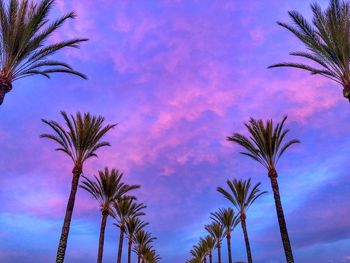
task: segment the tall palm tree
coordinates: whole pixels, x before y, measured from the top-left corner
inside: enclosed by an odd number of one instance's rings
[[[102,263],[103,254],[104,238],[105,229],[108,216],[112,214],[113,203],[117,200],[121,199],[124,195],[130,191],[141,187],[138,185],[128,185],[122,182],[123,173],[121,173],[115,169],[109,170],[107,166],[105,169],[98,172],[100,177],[94,176],[94,181],[84,176],[82,177],[85,179],[80,186],[82,188],[90,193],[99,203],[102,214],[102,218],[100,232],[98,254],[97,262]]]
[[[139,217],[133,216],[132,217],[128,217],[126,220],[125,227],[126,225],[126,231],[128,238],[128,263],[131,263],[131,255],[133,238],[135,234],[136,233],[143,229],[143,228],[149,224],[149,223],[142,221]]]
[[[73,175],[70,194],[68,201],[63,225],[56,258],[56,263],[62,263],[64,260],[67,243],[76,194],[78,187],[80,175],[82,174],[84,162],[93,157],[97,157],[97,150],[106,146],[110,146],[109,142],[102,141],[103,138],[109,130],[116,126],[115,124],[110,124],[104,125],[104,117],[100,116],[93,116],[88,113],[82,114],[78,111],[75,116],[71,115],[70,117],[64,112],[62,110],[61,114],[68,129],[65,128],[55,121],[41,120],[50,127],[51,127],[54,132],[53,134],[43,134],[39,137],[51,139],[58,144],[57,151],[61,151],[68,155],[73,160],[73,168],[72,173]]]
[[[217,191],[223,194],[235,207],[239,212],[239,219],[237,219],[237,223],[241,222],[243,232],[245,240],[247,257],[248,259],[248,263],[252,263],[252,258],[250,246],[247,229],[246,222],[246,213],[249,207],[254,203],[257,198],[266,193],[266,191],[262,192],[260,191],[259,187],[261,183],[256,184],[251,188],[251,179],[246,180],[248,181],[234,179],[233,181],[227,180],[227,184],[229,188],[229,192],[221,187],[217,187]]]
[[[135,233],[133,237],[134,249],[138,257],[137,263],[140,263],[141,261],[142,251],[150,245],[156,238],[151,236],[151,233],[141,229],[141,230]]]
[[[43,0],[36,4],[37,1],[19,0],[10,0],[7,6],[5,3],[9,1],[0,0],[0,77],[0,105],[2,104],[6,94],[12,90],[12,83],[16,80],[34,75],[41,75],[49,78],[51,73],[59,72],[73,74],[86,79],[86,75],[74,70],[71,66],[63,62],[50,59],[49,57],[59,51],[67,47],[78,48],[81,43],[88,39],[78,38],[58,42],[51,44],[45,44],[51,35],[68,20],[75,18],[74,12],[70,12],[50,23],[49,14],[55,1],[53,0]]]
[[[304,44],[308,51],[291,52],[290,55],[304,58],[317,66],[299,63],[280,63],[272,65],[268,68],[281,67],[292,67],[308,71],[313,75],[317,74],[325,77],[342,85],[343,89],[343,96],[350,101],[350,70],[349,66],[350,60],[350,5],[348,1],[330,0],[328,7],[324,12],[318,3],[313,3],[311,7],[313,15],[312,23],[308,22],[299,12],[295,11],[288,12],[293,24],[289,24],[278,22],[278,24],[292,33]]]
[[[209,257],[209,263],[212,263],[212,253],[215,247],[215,241],[212,236],[208,235],[203,239],[201,239],[205,246],[207,251],[207,253]]]
[[[123,244],[124,234],[126,230],[126,222],[129,217],[138,217],[146,214],[145,213],[141,211],[147,207],[145,205],[141,203],[139,204],[134,202],[135,198],[133,197],[125,197],[121,199],[114,202],[114,207],[115,211],[114,216],[118,221],[118,223],[114,225],[116,225],[120,230],[120,234],[118,252],[117,263],[121,263],[122,252]]]
[[[229,263],[232,263],[231,241],[231,233],[238,224],[239,224],[240,220],[239,215],[235,215],[233,209],[229,208],[225,209],[220,209],[217,211],[213,213],[211,213],[211,218],[212,220],[217,222],[222,225],[223,225],[224,228],[227,241],[228,255]]]
[[[210,224],[205,226],[205,228],[215,241],[216,246],[218,253],[218,263],[222,263],[221,258],[221,243],[225,235],[224,226],[220,223],[214,221]]]
[[[262,120],[250,119],[250,122],[245,124],[245,125],[249,132],[249,137],[236,133],[226,139],[230,141],[237,143],[243,147],[246,151],[241,153],[253,159],[263,165],[267,169],[273,191],[277,215],[286,258],[288,263],[293,263],[294,261],[286,223],[282,206],[277,177],[278,175],[276,170],[276,166],[280,158],[287,149],[294,144],[299,143],[299,140],[294,139],[287,142],[284,142],[285,137],[289,131],[288,129],[284,129],[284,124],[287,118],[286,115],[275,127],[272,120],[267,120],[265,124]]]

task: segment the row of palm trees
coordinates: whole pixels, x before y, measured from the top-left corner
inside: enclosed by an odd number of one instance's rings
[[[277,178],[277,172],[276,167],[280,158],[289,147],[300,142],[295,139],[285,142],[286,136],[290,130],[283,128],[287,117],[284,117],[281,122],[274,125],[272,119],[265,122],[251,118],[249,123],[245,123],[249,136],[235,133],[227,138],[230,141],[239,144],[244,150],[241,154],[247,156],[263,165],[267,169],[267,173],[271,183],[274,197],[277,216],[283,245],[287,263],[294,263],[293,254],[282,205]],[[246,181],[233,179],[232,183],[229,179],[227,183],[229,190],[218,187],[217,191],[221,193],[225,198],[229,200],[237,211],[237,214],[231,209],[222,209],[212,215],[213,223],[205,227],[213,238],[214,238],[218,252],[218,261],[221,262],[220,246],[223,235],[225,234],[227,239],[228,253],[229,263],[232,263],[230,238],[230,234],[237,224],[241,223],[245,241],[248,262],[251,263],[252,259],[251,251],[246,224],[246,212],[250,205],[258,198],[267,192],[261,192],[259,188],[260,183],[255,184],[251,189],[251,179]],[[205,244],[202,238],[198,245],[193,248],[191,252],[193,256],[190,262],[203,262],[208,254],[210,250]]]
[[[76,75],[86,78],[84,74],[74,70],[71,66],[64,62],[50,59],[52,55],[65,48],[78,48],[87,38],[77,38],[50,44],[46,44],[48,38],[67,21],[74,18],[75,14],[71,12],[50,23],[49,14],[55,0],[44,0],[36,2],[28,0],[14,0],[6,1],[0,0],[1,53],[0,60],[0,106],[6,94],[12,90],[14,81],[30,76],[37,75],[49,77],[51,73],[62,72]],[[301,57],[315,63],[319,68],[305,64],[297,63],[281,63],[270,67],[293,67],[305,70],[328,78],[342,85],[344,98],[350,99],[350,73],[349,66],[350,58],[349,54],[350,38],[350,8],[349,1],[330,0],[329,6],[324,12],[318,4],[311,5],[313,14],[312,25],[297,11],[288,12],[294,24],[290,25],[280,22],[278,24],[293,33],[307,48],[308,52],[294,52],[290,55]],[[57,254],[56,261],[62,263],[64,259],[77,190],[85,161],[92,157],[97,157],[96,151],[101,147],[110,146],[108,142],[101,141],[104,135],[116,125],[102,125],[105,119],[100,116],[95,117],[88,114],[72,116],[62,113],[68,129],[63,129],[57,122],[42,120],[53,129],[54,134],[45,134],[41,136],[50,139],[59,144],[57,150],[65,152],[73,161],[71,192],[68,201]],[[281,144],[288,130],[282,130],[285,119],[274,128],[271,121],[267,121],[266,125],[260,120],[251,119],[250,123],[246,124],[251,136],[248,138],[239,134],[228,137],[230,141],[240,144],[246,151],[242,153],[259,162],[266,168],[272,186],[279,225],[287,262],[294,262],[291,246],[283,211],[277,178],[276,164],[281,156],[288,147],[299,141],[293,140],[281,146]]]
[[[241,224],[244,236],[248,261],[248,262],[252,262],[252,258],[246,222],[247,217],[246,214],[249,207],[261,196],[267,192],[259,190],[260,183],[258,183],[253,186],[251,184],[251,179],[245,180],[240,180],[234,179],[233,181],[227,180],[228,190],[218,186],[217,191],[220,193],[232,203],[235,209],[229,208],[221,208],[217,211],[210,214],[211,223],[204,227],[208,234],[205,238],[201,238],[198,244],[194,246],[190,252],[193,257],[187,263],[193,263],[197,262],[199,263],[206,262],[208,256],[209,258],[209,263],[212,263],[213,254],[213,250],[217,248],[217,262],[222,263],[221,249],[221,245],[224,238],[226,237],[227,246],[228,262],[232,263],[231,238],[232,233],[237,225]]]
[[[156,263],[161,259],[153,248],[151,243],[157,238],[152,237],[150,233],[143,229],[150,223],[143,221],[140,217],[146,214],[142,211],[147,207],[142,203],[137,203],[135,196],[129,195],[129,192],[140,187],[139,185],[128,185],[122,182],[123,173],[121,173],[117,170],[106,167],[103,171],[99,171],[99,177],[95,176],[94,181],[84,176],[84,180],[80,186],[83,189],[89,192],[99,203],[101,214],[101,222],[99,244],[97,263],[102,263],[104,240],[104,235],[108,216],[112,216],[117,221],[114,225],[120,229],[120,233],[118,250],[117,263],[121,263],[124,235],[126,235],[128,242],[128,263],[131,263],[131,257],[132,245],[134,245],[134,250],[137,255],[138,262]]]
[[[80,176],[84,179],[80,186],[81,188],[87,191],[98,201],[102,215],[100,231],[99,244],[97,262],[102,263],[103,253],[104,235],[108,216],[111,216],[117,220],[116,226],[120,229],[119,245],[118,250],[117,263],[121,263],[124,235],[127,235],[128,243],[128,262],[131,263],[131,255],[132,245],[134,245],[134,250],[138,256],[138,263],[141,261],[149,263],[157,262],[161,259],[154,249],[151,243],[156,239],[151,234],[143,229],[149,224],[139,218],[145,214],[142,210],[146,208],[144,204],[136,202],[136,197],[128,194],[133,190],[140,188],[140,185],[129,185],[122,182],[123,174],[115,169],[106,168],[98,173],[93,180],[87,177],[82,175],[85,162],[92,157],[97,157],[97,150],[103,147],[110,146],[109,142],[103,140],[104,136],[117,125],[113,124],[104,124],[104,118],[101,116],[93,116],[89,113],[82,114],[78,112],[74,115],[69,115],[62,111],[61,114],[65,122],[65,127],[54,120],[41,120],[51,128],[53,133],[46,133],[41,135],[42,138],[46,138],[55,142],[58,146],[55,150],[63,152],[70,157],[73,163],[71,191],[68,201],[56,258],[56,263],[62,263],[64,260],[76,195],[78,189]]]

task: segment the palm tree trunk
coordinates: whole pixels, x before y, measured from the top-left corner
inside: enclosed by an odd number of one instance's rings
[[[209,256],[209,262],[212,263],[212,253],[210,253]]]
[[[276,209],[279,224],[282,241],[284,249],[287,262],[288,263],[294,263],[294,259],[293,257],[292,250],[290,242],[286,223],[283,210],[280,196],[278,183],[277,178],[277,172],[274,170],[270,171],[269,172],[269,176],[271,181],[271,185],[273,190]]]
[[[250,244],[248,236],[247,228],[246,223],[246,217],[244,213],[241,213],[241,223],[244,236],[246,248],[247,257],[248,261],[248,263],[252,263],[252,258]]]
[[[105,230],[108,214],[109,213],[103,212],[102,214],[102,218],[100,230],[99,245],[98,252],[98,256],[97,263],[102,263],[103,254],[104,244],[104,238]]]
[[[117,263],[121,263],[122,251],[123,246],[124,230],[125,232],[124,226],[121,226],[120,228],[120,232],[119,245],[118,252]]]
[[[138,263],[141,263],[141,254],[139,250],[138,253]]]
[[[0,106],[1,106],[4,100],[6,93],[8,93],[12,88],[12,84],[10,80],[11,79],[5,76],[1,75],[0,76]]]
[[[132,238],[133,237],[129,236],[128,243],[128,263],[131,263],[131,257],[132,243]]]
[[[231,237],[230,234],[227,234],[227,238],[226,236],[227,241],[228,255],[229,263],[232,263],[232,259],[231,246],[231,239],[230,241]]]
[[[218,256],[218,263],[221,263],[221,247],[220,243],[217,244]]]
[[[207,260],[205,255],[204,259],[204,263],[207,263]]]
[[[71,220],[76,196],[77,189],[78,187],[80,174],[82,173],[82,168],[75,166],[73,170],[73,177],[71,187],[70,195],[68,200],[68,204],[67,204],[63,227],[62,228],[61,235],[57,252],[56,261],[56,263],[63,263],[64,261],[65,254],[70,227]]]
[[[7,92],[5,90],[5,88],[4,90],[1,86],[0,89],[0,105],[2,105],[4,98]]]
[[[349,100],[350,102],[350,86],[349,84],[347,85],[343,85],[343,96]]]

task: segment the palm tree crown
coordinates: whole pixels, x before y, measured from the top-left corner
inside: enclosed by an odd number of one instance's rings
[[[219,209],[218,211],[211,213],[211,219],[216,222],[222,224],[225,230],[225,235],[230,235],[230,234],[236,226],[240,223],[239,214],[237,215],[236,216],[232,208],[225,208],[223,209]]]
[[[49,56],[66,47],[78,48],[81,42],[87,41],[87,39],[77,38],[63,41],[51,44],[45,44],[49,37],[68,20],[76,17],[73,11],[50,23],[48,17],[55,0],[42,0],[37,4],[33,1],[23,0],[19,2],[18,0],[10,0],[6,7],[5,1],[0,0],[0,36],[0,49],[1,53],[0,60],[0,106],[5,96],[12,88],[12,82],[22,78],[34,75],[41,75],[49,78],[51,73],[62,72],[77,75],[83,78],[87,77],[83,74],[74,70],[71,66],[64,62],[48,59]]]
[[[135,198],[127,196],[115,202],[114,201],[114,205],[115,213],[113,213],[113,216],[118,219],[118,224],[115,224],[119,227],[125,227],[127,219],[130,217],[138,217],[146,214],[145,213],[141,211],[147,207],[143,204],[141,203],[139,204],[134,202]]]
[[[206,255],[207,250],[206,249],[204,242],[202,242],[200,241],[198,245],[194,245],[192,249],[190,251],[191,257],[192,255],[192,260],[195,260],[195,262],[199,262],[202,263]]]
[[[147,248],[143,251],[143,257],[146,263],[156,263],[160,261],[161,259],[161,257],[157,254],[156,250],[154,250],[150,245],[149,247],[145,247]]]
[[[274,127],[272,120],[267,120],[265,124],[261,119],[257,120],[251,118],[249,123],[245,123],[245,125],[248,130],[250,134],[249,138],[245,136],[238,133],[235,133],[227,138],[230,141],[235,142],[242,146],[246,151],[240,153],[247,156],[248,156],[262,164],[266,168],[268,169],[269,173],[275,173],[275,168],[280,158],[287,149],[292,145],[300,142],[299,140],[293,139],[287,142],[283,143],[286,136],[290,129],[284,129],[284,124],[288,116],[285,116],[280,123],[279,123]]]
[[[111,172],[107,166],[105,169],[99,172],[99,177],[94,176],[95,180],[94,181],[84,176],[82,177],[85,179],[80,186],[82,188],[90,193],[99,203],[102,213],[112,214],[112,206],[116,200],[120,199],[128,192],[132,190],[140,188],[140,185],[128,185],[122,182],[123,173],[121,173],[117,170],[112,168]]]
[[[330,0],[329,6],[324,12],[318,3],[313,3],[311,7],[313,15],[312,23],[308,22],[299,12],[295,11],[288,12],[293,22],[293,25],[280,22],[278,24],[293,33],[307,48],[309,52],[292,52],[290,55],[304,58],[317,65],[318,67],[300,63],[280,63],[272,65],[268,68],[279,67],[292,67],[302,69],[308,71],[312,74],[317,74],[328,78],[342,85],[343,87],[343,96],[350,100],[350,71],[349,67],[350,59],[350,5],[348,1]]]
[[[140,260],[143,252],[148,249],[148,248],[155,239],[156,241],[156,237],[152,237],[151,233],[142,229],[141,230],[135,233],[133,237],[134,249],[138,256],[138,258],[137,262],[140,263]]]
[[[84,113],[83,115],[78,111],[75,116],[71,115],[70,117],[63,111],[60,112],[65,121],[68,130],[65,130],[60,124],[55,121],[48,121],[43,119],[42,121],[48,125],[54,130],[55,134],[42,134],[40,138],[47,138],[57,142],[60,146],[55,150],[64,152],[72,159],[76,166],[81,169],[84,162],[91,157],[97,157],[96,151],[100,148],[107,146],[110,146],[110,143],[105,141],[101,141],[104,135],[110,130],[116,126],[116,124],[110,124],[103,126],[104,117],[100,116],[93,116],[89,113]]]
[[[251,177],[247,180],[240,180],[234,179],[233,181],[227,180],[227,184],[230,190],[228,191],[221,187],[217,187],[217,191],[224,195],[224,197],[228,199],[236,208],[240,213],[241,215],[246,213],[247,209],[255,202],[257,198],[268,192],[266,191],[261,192],[259,188],[261,184],[260,182],[256,184],[251,188]],[[219,217],[223,217],[223,212],[221,212],[222,215]],[[228,216],[225,217],[228,218]]]
[[[133,238],[134,234],[138,232],[148,225],[150,224],[147,222],[142,221],[139,217],[135,216],[131,216],[133,217],[128,217],[125,223],[126,229],[126,230],[128,234],[131,239]]]
[[[212,257],[213,251],[215,247],[216,243],[215,245],[215,241],[214,239],[211,235],[207,235],[203,240],[201,237],[201,242],[202,242],[206,249],[207,254],[209,255],[209,263],[212,263]]]
[[[221,244],[222,239],[223,240],[225,233],[224,226],[220,223],[214,221],[210,224],[209,225],[205,225],[205,228],[208,232],[214,239],[216,243],[217,244]]]

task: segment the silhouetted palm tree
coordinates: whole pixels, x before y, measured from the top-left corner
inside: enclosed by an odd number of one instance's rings
[[[261,183],[257,183],[251,189],[251,182],[250,184],[251,179],[246,180],[248,181],[234,179],[233,181],[227,180],[227,184],[229,188],[229,191],[227,191],[221,187],[217,187],[217,191],[223,194],[235,207],[239,212],[240,220],[245,240],[248,262],[252,263],[252,258],[250,246],[246,224],[246,213],[248,209],[254,202],[258,198],[262,195],[266,193],[266,191],[262,192],[260,191],[259,187]],[[239,223],[239,221],[236,222]]]
[[[112,215],[112,208],[115,201],[121,199],[127,192],[141,187],[138,185],[128,185],[122,182],[123,173],[121,173],[115,169],[109,170],[107,166],[105,169],[99,172],[99,177],[94,176],[95,180],[94,181],[84,176],[82,177],[86,180],[79,186],[89,192],[98,202],[102,213],[102,218],[100,232],[98,253],[98,257],[97,262],[102,263],[103,254],[104,238],[105,229],[108,215]]]
[[[350,5],[348,1],[330,0],[329,6],[324,12],[318,3],[313,3],[311,7],[313,15],[312,24],[297,11],[292,11],[288,12],[294,24],[289,24],[278,22],[278,24],[293,33],[306,47],[308,51],[293,52],[289,55],[305,58],[311,62],[311,65],[300,63],[281,63],[272,65],[268,68],[279,67],[292,67],[302,69],[308,71],[312,74],[321,75],[342,85],[343,89],[343,96],[350,101],[350,70],[349,66],[350,60]],[[313,66],[315,63],[318,67]]]
[[[117,200],[114,204],[115,213],[114,217],[118,220],[118,224],[115,224],[120,230],[119,246],[118,251],[117,263],[121,263],[122,252],[123,244],[124,234],[126,230],[126,222],[129,217],[138,217],[146,214],[145,213],[141,211],[146,207],[143,203],[138,204],[134,202],[135,197],[126,197],[119,200]]]
[[[75,199],[81,173],[82,174],[84,162],[92,157],[97,157],[96,151],[100,148],[107,146],[110,146],[109,142],[102,141],[102,139],[108,131],[112,129],[116,125],[104,125],[104,117],[100,116],[93,116],[88,113],[84,113],[83,117],[78,111],[75,116],[71,115],[70,118],[64,111],[61,112],[68,130],[67,130],[55,121],[41,120],[52,128],[54,132],[53,134],[42,134],[40,138],[47,138],[56,142],[58,145],[57,151],[61,151],[67,154],[72,159],[74,166],[72,171],[73,175],[70,194],[67,205],[66,211],[56,258],[56,263],[62,263],[64,260],[71,220],[74,207]]]
[[[202,237],[200,242],[204,245],[206,252],[209,257],[209,263],[212,263],[212,253],[215,247],[215,240],[209,235],[207,235],[203,240]]]
[[[77,38],[58,42],[51,44],[45,44],[50,36],[68,20],[74,18],[75,14],[72,11],[49,24],[49,13],[55,1],[53,0],[44,0],[37,2],[25,0],[20,1],[16,0],[10,0],[7,6],[5,3],[9,1],[0,0],[0,102],[0,106],[2,103],[6,94],[12,90],[12,83],[16,80],[34,75],[41,75],[49,78],[51,73],[62,72],[77,75],[83,78],[87,77],[81,73],[76,71],[66,63],[59,61],[47,59],[52,55],[61,50],[67,47],[78,48],[81,42],[87,41],[87,39]]]
[[[216,246],[218,253],[218,263],[221,263],[221,243],[225,235],[224,228],[224,226],[223,225],[219,223],[214,221],[210,225],[206,225],[205,228],[215,241]]]
[[[151,236],[151,233],[143,230],[142,228],[140,231],[136,232],[133,238],[134,247],[134,251],[137,253],[138,257],[137,263],[140,263],[141,261],[142,251],[143,251],[149,247],[150,245],[156,238]]]
[[[204,243],[200,241],[198,245],[194,245],[190,251],[191,257],[192,255],[192,260],[195,260],[195,262],[199,262],[202,263],[204,261],[206,254],[206,249]]]
[[[278,184],[276,166],[280,158],[287,149],[292,145],[299,142],[299,140],[294,139],[282,144],[289,130],[283,127],[287,117],[284,117],[281,123],[277,123],[274,127],[272,120],[268,120],[265,125],[262,120],[256,120],[251,118],[249,123],[245,124],[250,134],[250,138],[237,133],[236,133],[229,137],[228,140],[237,143],[243,147],[246,151],[241,153],[259,162],[267,169],[274,195],[276,209],[281,235],[286,257],[288,263],[294,262],[293,255],[288,233],[281,201]]]
[[[157,254],[156,250],[149,246],[148,248],[147,246],[145,250],[144,248],[143,255],[144,261],[147,263],[156,263],[160,261],[161,259],[161,257]]]
[[[239,215],[235,215],[233,209],[229,208],[225,209],[220,209],[217,211],[213,213],[211,213],[211,219],[221,224],[224,228],[227,241],[228,255],[229,263],[232,263],[231,242],[231,233],[238,224],[239,224],[240,220]]]
[[[131,255],[133,238],[135,234],[136,233],[143,229],[143,228],[149,224],[150,223],[145,222],[141,220],[137,217],[134,216],[132,217],[127,218],[125,226],[126,226],[126,232],[128,236],[128,263],[131,263]]]

